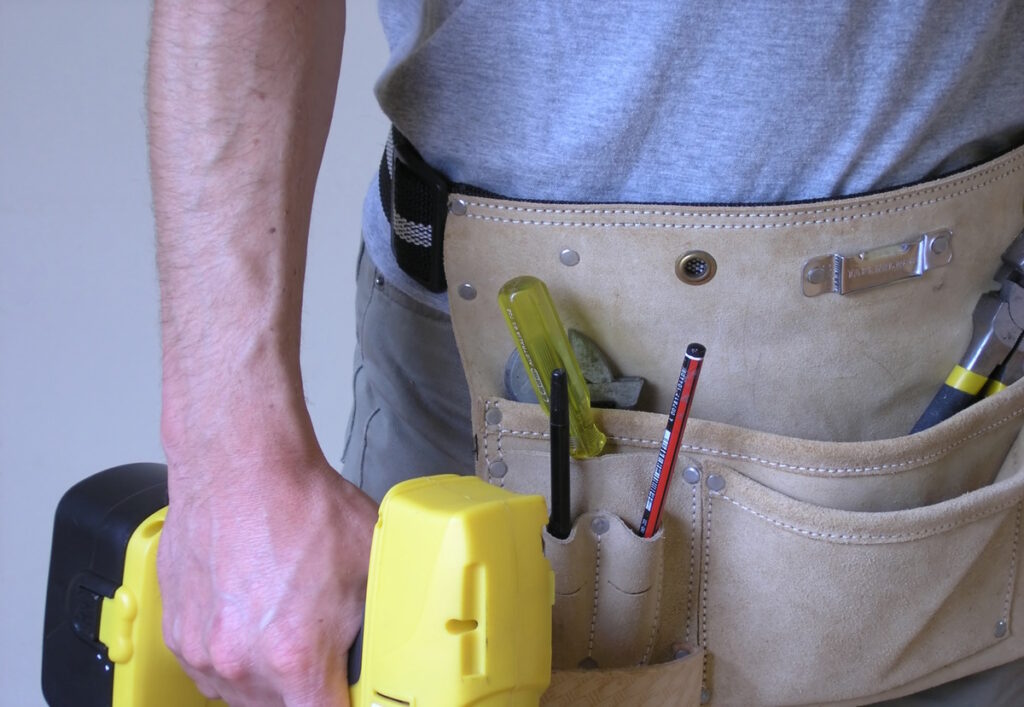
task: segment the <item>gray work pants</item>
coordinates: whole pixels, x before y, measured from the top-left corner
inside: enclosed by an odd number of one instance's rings
[[[418,302],[382,278],[364,250],[358,258],[356,308],[357,343],[354,361],[354,383],[353,406],[343,460],[343,475],[379,502],[392,485],[412,477],[447,473],[472,474],[474,466],[469,394],[448,315]]]

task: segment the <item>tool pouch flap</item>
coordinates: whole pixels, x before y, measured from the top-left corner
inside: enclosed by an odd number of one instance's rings
[[[991,287],[1000,254],[1024,226],[1024,148],[985,165],[935,182],[844,200],[762,207],[672,207],[648,205],[553,205],[456,196],[444,236],[453,325],[470,386],[479,475],[512,490],[546,494],[549,476],[547,419],[538,406],[509,401],[503,390],[503,367],[514,347],[497,304],[498,289],[513,276],[534,275],[546,282],[564,323],[595,340],[624,375],[645,377],[648,386],[639,411],[595,410],[595,418],[610,440],[602,456],[572,462],[572,512],[577,524],[568,541],[546,542],[565,597],[556,592],[554,655],[596,674],[648,664],[671,664],[681,644],[701,648],[701,688],[712,704],[854,704],[906,694],[1024,656],[1024,624],[1015,609],[1024,592],[1018,561],[1024,485],[1024,449],[1016,442],[1024,415],[1024,386],[1017,384],[922,433],[906,435],[970,340],[972,308]],[[909,278],[854,292],[805,293],[806,265],[823,255],[873,252],[935,232],[949,233],[950,262]],[[683,354],[690,340],[706,344],[708,355],[656,542],[648,545],[632,534],[640,518]],[[682,261],[697,252],[714,273],[695,285]],[[594,533],[597,518],[618,532]],[[622,585],[609,564],[632,577]],[[611,561],[607,542],[622,535]],[[634,620],[614,621],[614,606]]]

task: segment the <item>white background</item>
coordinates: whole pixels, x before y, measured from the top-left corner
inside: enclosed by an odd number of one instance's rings
[[[75,482],[96,471],[131,461],[163,461],[159,440],[159,345],[153,226],[146,163],[143,99],[149,4],[135,0],[0,0],[0,706],[27,707],[44,704],[39,685],[44,602],[53,511],[62,493]],[[304,318],[303,361],[307,395],[316,428],[329,459],[340,462],[351,396],[350,374],[353,343],[353,281],[362,197],[378,163],[387,125],[372,97],[372,84],[387,58],[374,2],[349,2],[349,18],[338,105],[314,206]]]

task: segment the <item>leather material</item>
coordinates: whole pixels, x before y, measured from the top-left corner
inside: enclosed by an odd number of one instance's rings
[[[466,215],[449,217],[445,240],[452,320],[471,391],[478,474],[512,490],[545,493],[548,485],[547,420],[538,407],[504,400],[501,371],[513,347],[497,304],[497,291],[509,278],[530,273],[546,281],[564,323],[591,336],[625,375],[643,375],[649,382],[644,412],[595,411],[610,444],[602,456],[572,463],[572,514],[604,513],[636,528],[651,478],[673,387],[687,342],[700,341],[709,349],[664,516],[657,560],[635,571],[659,606],[648,662],[670,662],[677,643],[703,647],[702,681],[714,705],[858,704],[908,694],[1024,656],[1024,621],[1015,609],[1024,594],[1019,545],[1024,496],[1024,445],[1016,441],[1024,414],[1024,385],[1019,383],[920,434],[906,435],[971,338],[971,313],[979,295],[989,288],[1002,251],[1024,226],[1024,148],[985,165],[938,181],[874,195],[802,205],[719,207],[544,205],[466,197]],[[801,293],[801,268],[810,257],[888,246],[940,228],[953,230],[954,262],[921,277],[851,295],[808,298]],[[626,622],[590,653],[629,665],[651,630],[649,608],[639,601],[635,625]],[[577,577],[600,578],[593,539],[578,539],[548,552]],[[692,248],[712,253],[718,273],[704,286],[685,285],[674,274],[675,259]],[[564,646],[577,646],[599,618],[577,606],[555,616]],[[567,247],[580,254],[578,266],[562,266],[558,253]],[[615,554],[637,554],[626,532]],[[458,294],[460,283],[472,284],[478,296],[466,300]]]

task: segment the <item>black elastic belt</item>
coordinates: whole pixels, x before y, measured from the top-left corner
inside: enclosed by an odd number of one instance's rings
[[[380,167],[379,179],[381,203],[391,227],[392,250],[401,269],[432,292],[443,292],[447,288],[443,265],[443,237],[451,185],[445,176],[428,165],[404,136],[392,128]]]

